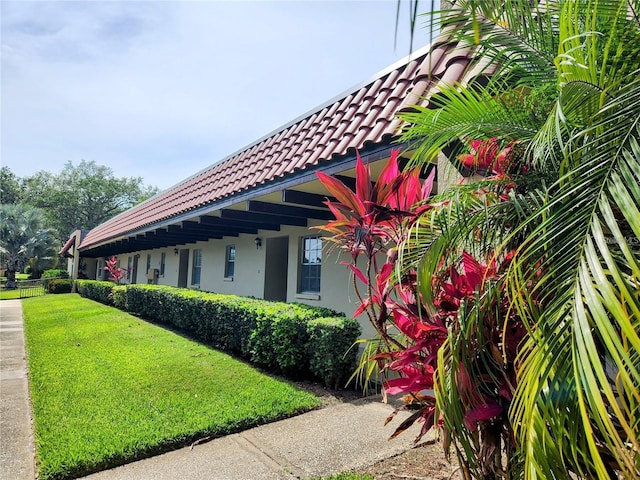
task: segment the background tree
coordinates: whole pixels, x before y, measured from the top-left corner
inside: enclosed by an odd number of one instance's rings
[[[23,192],[24,188],[20,180],[7,166],[3,166],[0,170],[0,204],[13,204],[20,203],[23,197]]]
[[[158,188],[145,186],[141,177],[115,177],[111,168],[83,160],[76,166],[71,162],[66,163],[61,173],[57,175],[42,171],[25,179],[25,197],[31,205],[43,209],[48,225],[55,230],[59,239],[65,240],[74,229],[90,229],[157,193]]]
[[[6,288],[17,288],[15,273],[21,271],[30,259],[54,252],[57,242],[50,229],[44,227],[44,216],[40,210],[24,205],[0,205],[0,252],[4,260],[7,276]]]

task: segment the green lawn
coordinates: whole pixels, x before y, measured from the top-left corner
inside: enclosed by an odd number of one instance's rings
[[[20,299],[20,290],[18,289],[8,289],[0,288],[0,300]]]
[[[19,299],[20,297],[20,289],[5,289],[4,286],[7,281],[7,277],[0,277],[0,300]],[[28,274],[16,273],[16,280],[20,281],[28,279]]]
[[[27,299],[22,302],[25,321],[31,394],[34,410],[38,467],[41,480],[81,475],[188,444],[201,437],[224,435],[311,409],[319,405],[318,398],[283,381],[267,376],[221,352],[216,351],[120,311],[80,297],[76,294],[62,294]]]

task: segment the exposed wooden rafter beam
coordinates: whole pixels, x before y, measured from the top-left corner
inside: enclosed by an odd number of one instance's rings
[[[337,200],[333,197],[294,190],[288,190],[286,189],[282,191],[282,201],[285,203],[289,203],[308,206],[309,207],[327,208],[324,202],[328,200],[333,201]]]
[[[265,230],[280,231],[280,225],[275,223],[237,220],[210,216],[202,216],[200,219],[200,224],[212,226],[217,226],[222,228],[226,228],[239,231],[241,233],[247,233],[256,234],[258,229]]]
[[[308,208],[285,205],[281,205],[272,203],[256,201],[248,201],[247,204],[248,211],[258,213],[265,213],[275,215],[309,218],[323,220],[328,220],[333,218],[333,216],[329,210],[319,210]]]
[[[266,222],[274,224],[297,226],[307,226],[307,222],[306,218],[298,217],[291,217],[261,213],[257,213],[237,210],[223,209],[220,213],[222,219],[235,220],[249,222]]]

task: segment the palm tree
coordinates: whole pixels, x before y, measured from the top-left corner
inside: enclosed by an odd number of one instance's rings
[[[458,156],[470,140],[492,140],[516,148],[512,156],[515,187],[505,201],[490,205],[474,203],[468,187],[453,190],[448,197],[464,200],[445,210],[446,221],[429,219],[408,244],[412,253],[404,259],[418,263],[423,274],[420,289],[428,298],[431,279],[441,265],[439,256],[474,246],[470,233],[485,232],[478,251],[515,252],[501,285],[509,295],[511,309],[526,325],[528,334],[519,351],[517,383],[509,414],[516,447],[511,477],[546,478],[640,478],[640,25],[638,0],[531,1],[527,0],[460,0],[439,18],[442,31],[469,45],[487,64],[493,73],[488,85],[453,85],[443,88],[434,103],[437,109],[417,108],[415,113],[401,115],[409,124],[402,138],[416,147],[414,163],[426,162],[445,147]],[[459,360],[454,337],[442,351],[443,361],[436,393],[443,416],[452,426],[458,450],[476,456],[472,435],[464,430],[454,398],[444,389]],[[480,318],[477,310],[469,309],[464,325]],[[484,479],[505,476],[495,469]]]
[[[0,252],[4,258],[7,275],[7,282],[4,288],[16,288],[17,284],[15,274],[26,265],[28,261],[43,252],[51,252],[55,241],[50,229],[45,228],[43,224],[43,216],[41,211],[24,205],[0,205]]]

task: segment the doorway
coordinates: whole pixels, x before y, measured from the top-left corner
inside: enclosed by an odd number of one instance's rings
[[[179,254],[178,282],[178,288],[187,288],[188,271],[189,257],[189,249],[180,249]]]
[[[137,283],[138,265],[138,263],[140,255],[136,253],[133,258],[133,265],[131,275],[131,283],[133,284]]]
[[[282,237],[270,238],[266,239],[266,249],[264,293],[264,299],[269,300],[286,302],[287,296],[288,251],[289,236]]]

